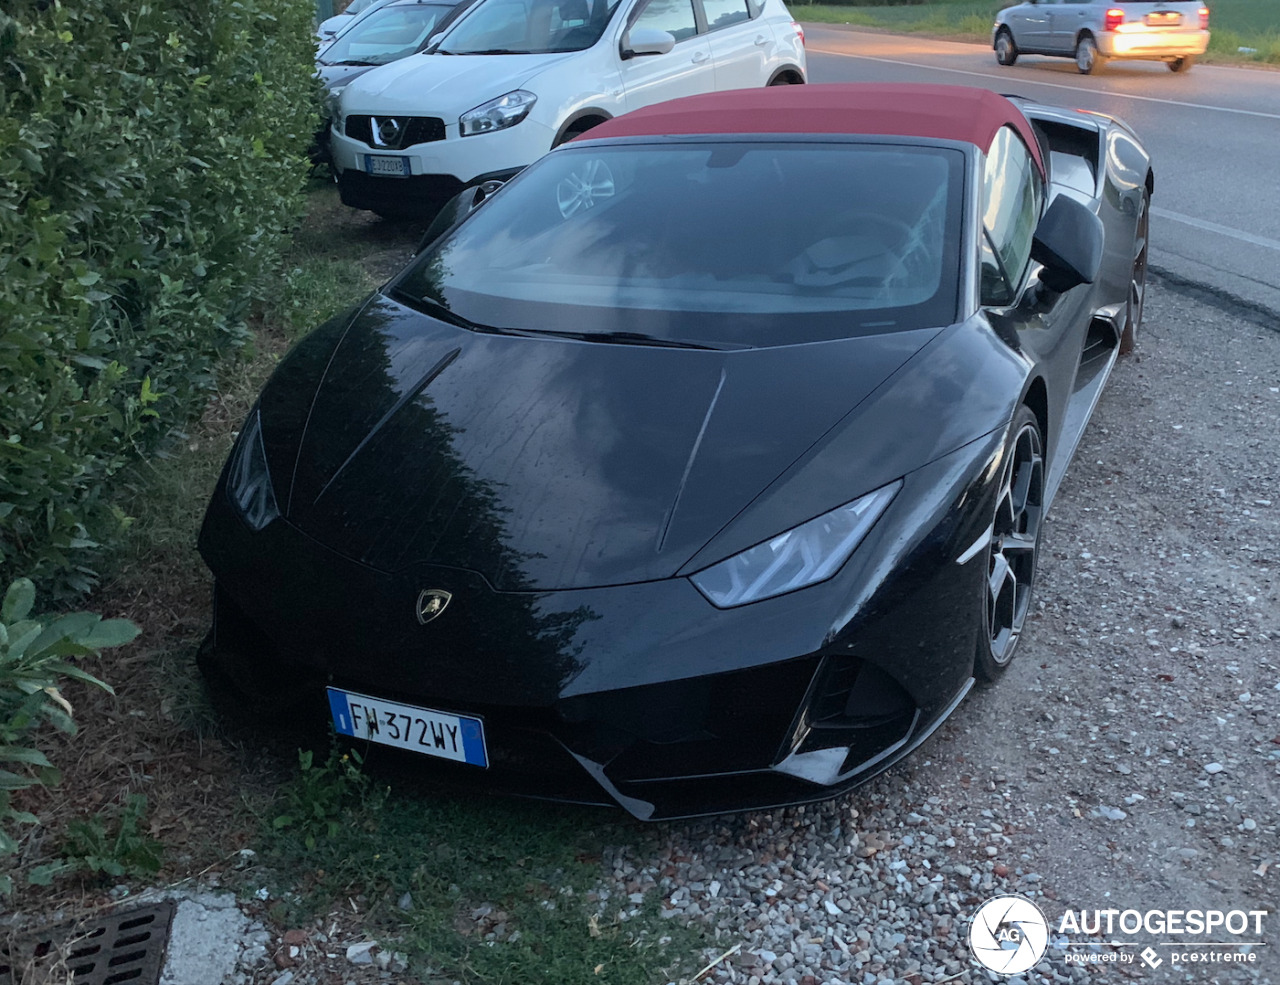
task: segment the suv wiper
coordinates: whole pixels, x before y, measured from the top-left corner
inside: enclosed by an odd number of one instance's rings
[[[447,52],[451,54],[466,55],[479,55],[528,54],[530,52],[505,48],[492,48],[472,51],[458,52]]]

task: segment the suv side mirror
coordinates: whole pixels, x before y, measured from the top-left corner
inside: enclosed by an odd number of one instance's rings
[[[1044,266],[1039,279],[1050,290],[1063,293],[1081,284],[1093,283],[1100,268],[1104,245],[1104,228],[1101,219],[1083,204],[1061,193],[1052,202],[1036,227],[1031,253],[1032,259]]]
[[[651,28],[633,28],[629,33],[623,45],[622,58],[627,58],[644,55],[656,55],[669,53],[675,46],[675,37],[667,31]]]

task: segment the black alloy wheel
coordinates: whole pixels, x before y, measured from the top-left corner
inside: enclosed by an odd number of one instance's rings
[[[1017,60],[1019,53],[1010,31],[1006,28],[1002,28],[997,35],[995,41],[995,56],[998,63],[1003,66],[1012,66]]]
[[[1127,354],[1135,348],[1144,310],[1147,273],[1149,229],[1149,194],[1144,190],[1141,197],[1135,228],[1135,255],[1132,267],[1126,309],[1126,318],[1119,345],[1119,354]]]
[[[1013,417],[1006,443],[987,558],[987,567],[982,604],[982,627],[975,660],[975,676],[988,682],[996,680],[1011,663],[1028,614],[1036,569],[1040,535],[1044,517],[1045,470],[1042,435],[1035,415],[1024,404]]]

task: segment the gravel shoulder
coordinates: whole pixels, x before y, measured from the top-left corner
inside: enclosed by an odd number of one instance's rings
[[[1280,919],[1275,913],[1280,811],[1280,607],[1277,603],[1280,527],[1275,444],[1280,415],[1280,334],[1156,286],[1150,291],[1145,334],[1136,357],[1120,361],[1059,494],[1045,531],[1036,613],[1015,664],[997,686],[975,692],[932,741],[911,760],[847,798],[819,807],[671,828],[671,857],[691,859],[657,882],[676,908],[712,924],[725,948],[743,945],[717,980],[739,982],[926,982],[991,980],[970,957],[963,936],[976,905],[994,895],[1016,891],[1039,903],[1054,928],[1066,909],[1267,910],[1253,962],[1239,965],[1173,963],[1166,934],[1072,936],[1073,950],[1113,956],[1086,967],[1068,962],[1054,946],[1024,981],[1280,982]],[[1139,948],[1101,946],[1111,939],[1156,945],[1162,968],[1118,961]]]

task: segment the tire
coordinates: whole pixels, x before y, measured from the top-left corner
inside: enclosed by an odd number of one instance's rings
[[[1144,189],[1135,226],[1134,258],[1130,279],[1125,321],[1119,345],[1119,353],[1123,355],[1132,352],[1137,343],[1145,305],[1149,232],[1149,214],[1150,202],[1149,195]]]
[[[975,677],[986,682],[995,682],[1012,663],[1030,608],[1044,516],[1045,469],[1042,434],[1036,417],[1024,404],[1014,415],[1006,439],[992,525],[992,537],[986,551],[987,563],[979,607],[979,630],[974,665]]]
[[[784,74],[775,78],[768,82],[766,87],[785,86],[795,84],[789,76]]]
[[[1103,66],[1105,59],[1098,52],[1095,40],[1091,35],[1084,35],[1079,39],[1075,51],[1075,60],[1078,71],[1082,74],[1088,75],[1099,71]]]
[[[1196,57],[1191,55],[1180,57],[1166,63],[1171,72],[1182,73],[1190,70],[1196,62]]]
[[[998,63],[1003,66],[1012,66],[1017,60],[1019,53],[1011,33],[1008,29],[1001,29],[996,36],[994,44],[995,56]]]

